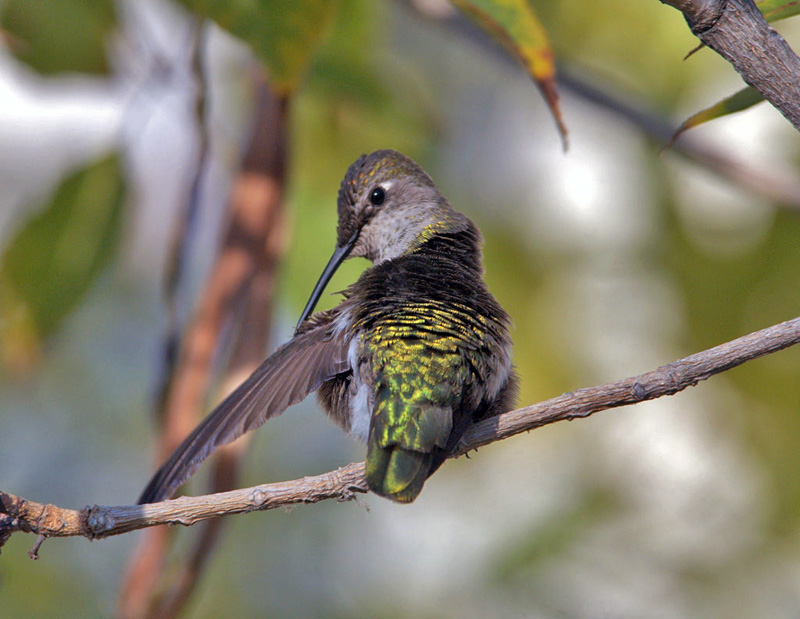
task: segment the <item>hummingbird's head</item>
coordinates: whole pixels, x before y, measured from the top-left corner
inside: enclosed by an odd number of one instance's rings
[[[361,256],[378,263],[397,257],[413,250],[434,233],[444,231],[456,224],[456,214],[425,171],[411,159],[394,150],[381,150],[360,157],[348,170],[339,190],[338,209],[337,248],[349,247],[348,256]]]
[[[340,187],[338,198],[338,220],[336,249],[320,278],[301,316],[298,327],[312,312],[325,286],[340,264],[348,257],[365,257],[376,264],[407,254],[435,235],[461,229],[470,224],[468,218],[455,212],[423,169],[411,159],[394,150],[380,150],[361,157],[350,166]]]

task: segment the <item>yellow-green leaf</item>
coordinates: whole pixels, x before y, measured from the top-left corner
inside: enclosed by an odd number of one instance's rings
[[[758,91],[749,86],[709,107],[693,115],[681,124],[674,134],[672,138],[665,148],[669,148],[682,133],[689,129],[711,120],[727,115],[744,110],[762,101],[763,97]]]
[[[759,9],[762,13],[767,21],[772,22],[791,17],[800,13],[800,0],[758,0],[756,3]]]
[[[3,30],[9,48],[16,57],[40,72],[46,74],[70,72],[106,73],[108,67],[106,53],[107,38],[116,24],[113,0],[6,0],[0,4],[0,26]]]
[[[326,32],[338,6],[338,0],[179,0],[188,8],[199,15],[211,19],[221,27],[248,44],[259,59],[265,63],[273,87],[285,92],[294,89],[302,76],[317,45]]]
[[[124,182],[118,156],[109,156],[65,179],[49,202],[13,237],[3,253],[0,263],[0,344],[5,365],[22,372],[37,355],[40,342],[55,330],[60,323],[75,307],[113,256],[117,244],[124,199]]]
[[[561,115],[555,81],[556,71],[553,51],[546,31],[533,8],[529,4],[527,0],[452,0],[455,5],[484,29],[500,41],[523,65],[539,87],[552,113],[565,144],[567,131]]]

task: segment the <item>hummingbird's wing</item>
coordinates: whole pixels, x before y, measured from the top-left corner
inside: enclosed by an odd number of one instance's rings
[[[316,314],[306,321],[294,337],[270,356],[234,391],[205,418],[155,474],[139,498],[138,504],[158,502],[170,497],[196,470],[200,464],[216,448],[232,441],[246,432],[262,425],[267,420],[282,413],[286,408],[300,401],[326,381],[350,369],[348,358],[348,339],[343,330],[335,328],[335,310]]]

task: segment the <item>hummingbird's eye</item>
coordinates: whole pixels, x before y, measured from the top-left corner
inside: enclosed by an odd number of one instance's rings
[[[385,191],[382,187],[378,186],[373,189],[368,197],[372,205],[378,206],[384,203],[386,196]]]

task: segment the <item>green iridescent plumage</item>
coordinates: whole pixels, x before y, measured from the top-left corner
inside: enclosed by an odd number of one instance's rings
[[[453,212],[445,229],[413,245],[410,252],[369,269],[347,293],[349,301],[356,299],[353,328],[361,337],[359,355],[368,373],[362,378],[372,386],[371,425],[368,438],[367,477],[371,490],[399,501],[411,501],[417,496],[426,478],[433,473],[455,447],[468,423],[510,408],[516,390],[510,367],[507,315],[484,286],[480,256],[480,235],[472,222]]]
[[[472,221],[452,208],[419,165],[395,151],[381,151],[362,157],[350,167],[339,191],[337,247],[307,305],[294,338],[269,357],[253,375],[206,418],[156,474],[139,501],[148,503],[170,495],[213,449],[258,426],[315,389],[326,412],[347,431],[367,442],[367,483],[372,491],[400,502],[414,501],[426,480],[455,449],[466,428],[473,422],[511,408],[516,392],[516,379],[511,365],[508,317],[487,289],[482,277],[481,235]],[[363,256],[374,262],[347,291],[340,306],[308,317],[332,273],[347,256]]]
[[[374,372],[374,407],[366,462],[367,478],[371,488],[380,493],[402,501],[414,500],[430,472],[435,453],[446,451],[453,427],[453,409],[460,407],[461,394],[475,378],[470,366],[480,363],[478,350],[485,346],[483,329],[474,325],[468,313],[445,307],[440,303],[410,304],[398,315],[387,317],[379,326],[364,334],[371,352],[369,356]]]

